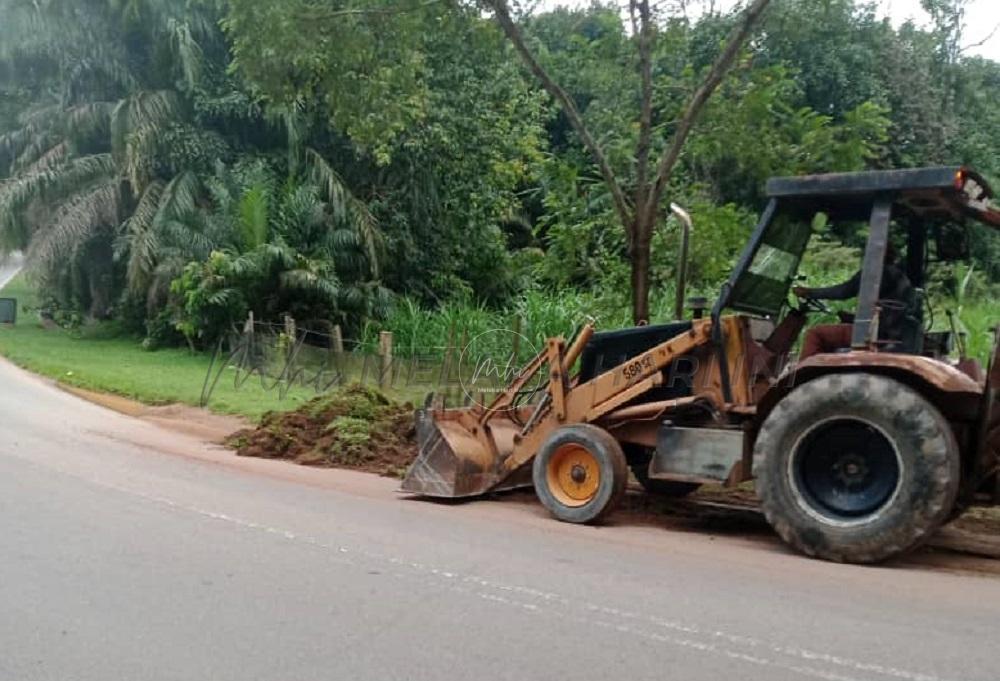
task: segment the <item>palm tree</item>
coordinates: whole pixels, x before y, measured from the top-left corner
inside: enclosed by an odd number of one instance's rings
[[[365,206],[347,192],[332,169],[313,149],[304,151],[310,170],[292,181],[279,184],[273,171],[262,161],[245,160],[232,168],[219,164],[215,174],[204,182],[213,208],[205,213],[203,233],[217,236],[212,253],[199,264],[184,265],[185,278],[174,290],[181,326],[193,345],[193,333],[212,341],[252,309],[257,319],[273,319],[288,312],[303,322],[345,322],[386,312],[389,293],[372,278],[379,259],[380,237]]]
[[[285,233],[267,222],[278,217],[266,211],[232,222],[229,201],[251,210],[255,193],[225,186],[221,164],[202,143],[206,138],[218,148],[217,156],[235,157],[237,151],[192,112],[206,99],[203,79],[225,77],[229,57],[213,4],[171,0],[0,0],[0,78],[31,91],[36,105],[21,113],[17,128],[0,132],[0,251],[24,250],[43,287],[56,293],[65,305],[77,300],[94,316],[106,316],[121,289],[135,300],[146,300],[150,315],[167,301],[170,284],[191,260],[204,261],[217,248],[259,259],[255,266],[281,269],[280,287],[323,290],[331,308],[370,310],[384,293],[377,284],[380,241],[374,219],[323,157],[289,133],[290,175],[312,187],[293,195],[281,210],[314,210],[319,219],[316,225],[298,218],[295,229],[315,229],[323,244],[301,253],[288,243],[310,235]],[[248,127],[273,125],[253,100],[238,92],[231,93],[242,101]],[[250,227],[259,231],[241,244],[232,231]],[[335,272],[344,271],[355,284],[342,285]],[[285,117],[286,128],[291,134],[293,117]]]
[[[128,253],[130,281],[138,285],[155,267],[155,233],[184,224],[174,219],[193,209],[195,186],[189,173],[163,178],[156,169],[157,139],[166,126],[183,117],[182,96],[169,85],[178,79],[192,86],[198,74],[201,54],[195,35],[208,41],[210,22],[203,9],[178,12],[186,3],[91,0],[0,0],[0,74],[33,90],[37,104],[20,115],[20,126],[0,135],[0,179],[0,219],[0,246],[5,250],[26,249],[29,264],[52,289],[73,280],[64,276],[71,267],[82,273],[86,291],[70,285],[59,292],[67,299],[87,300],[92,315],[106,315],[114,296],[110,243],[120,235],[140,248]],[[152,46],[165,38],[172,49],[170,64],[156,64]]]

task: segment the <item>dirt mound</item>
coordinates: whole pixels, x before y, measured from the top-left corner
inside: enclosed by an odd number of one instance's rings
[[[315,398],[294,411],[266,413],[258,427],[234,433],[226,442],[241,456],[291,460],[302,465],[356,469],[388,476],[401,477],[417,452],[412,405],[396,403],[377,391],[360,385],[354,385],[332,394]]]

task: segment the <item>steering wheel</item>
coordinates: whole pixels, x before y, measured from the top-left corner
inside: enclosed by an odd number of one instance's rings
[[[805,297],[799,297],[799,306],[798,310],[801,312],[809,312],[831,315],[835,314],[833,312],[825,302],[817,298]]]

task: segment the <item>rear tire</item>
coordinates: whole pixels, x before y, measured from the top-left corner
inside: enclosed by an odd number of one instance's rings
[[[616,508],[624,495],[628,478],[628,469],[625,456],[618,441],[605,430],[590,424],[576,424],[559,428],[550,435],[542,445],[533,463],[533,480],[537,496],[554,517],[562,521],[581,524],[599,522]]]
[[[838,562],[869,563],[881,561],[917,547],[947,520],[955,505],[960,483],[960,458],[958,445],[949,423],[933,405],[915,391],[888,377],[858,373],[822,376],[797,388],[780,401],[762,425],[754,449],[754,469],[758,494],[768,521],[784,541],[808,555]]]

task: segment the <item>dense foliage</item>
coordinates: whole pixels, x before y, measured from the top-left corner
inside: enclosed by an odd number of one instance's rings
[[[118,317],[151,343],[206,344],[252,312],[263,321],[291,314],[306,324],[338,323],[357,334],[395,309],[407,320],[420,308],[537,309],[547,300],[571,300],[564,309],[606,311],[619,323],[630,286],[628,239],[617,220],[613,198],[565,113],[525,68],[483,3],[370,0],[0,0],[0,248],[25,250],[49,307],[92,318]],[[770,175],[965,162],[1000,181],[1000,64],[965,54],[961,34],[962,0],[924,0],[935,21],[927,30],[908,24],[896,29],[857,0],[773,0],[757,32],[702,113],[666,188],[660,215],[671,200],[690,208],[696,224],[691,276],[694,290],[711,294],[730,269],[760,208],[762,184]],[[596,2],[588,8],[522,16],[518,23],[541,64],[568,93],[625,187],[635,185],[640,84],[636,31],[617,3]],[[738,15],[710,11],[695,19],[663,13],[652,16],[653,150],[655,158]],[[938,273],[941,295],[987,289],[1000,279],[1000,239],[979,231],[973,269]],[[652,316],[669,315],[678,227],[668,218],[652,234]],[[857,266],[857,235],[825,232],[806,260],[812,278],[827,283]]]

